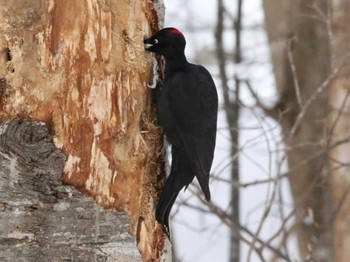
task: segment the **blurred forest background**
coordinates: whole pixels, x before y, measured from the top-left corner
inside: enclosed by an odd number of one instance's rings
[[[181,261],[348,261],[350,257],[350,220],[349,198],[350,174],[349,115],[350,111],[349,46],[350,34],[348,13],[350,6],[348,1],[303,0],[275,1],[271,0],[251,1],[237,0],[175,1],[165,0],[166,12],[165,25],[179,28],[187,38],[187,56],[191,62],[201,64],[208,68],[215,79],[221,101],[216,154],[211,176],[212,203],[205,203],[199,195],[198,188],[194,186],[181,195],[173,212],[176,258]]]
[[[164,178],[163,139],[160,128],[157,124],[148,84],[152,76],[153,55],[145,51],[143,39],[163,26],[163,1],[166,7],[165,26],[176,26],[187,38],[187,56],[189,61],[203,65],[212,73],[218,89],[220,106],[216,152],[211,177],[212,202],[206,203],[195,183],[180,195],[172,214],[174,258],[179,262],[299,261],[350,262],[350,134],[350,55],[350,0],[255,0],[176,0],[136,0],[42,1],[8,0],[0,9],[0,261],[7,261],[113,261],[171,261],[161,226],[154,220],[155,209]]]

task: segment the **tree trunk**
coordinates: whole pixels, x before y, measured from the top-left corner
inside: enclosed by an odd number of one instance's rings
[[[239,182],[239,160],[236,156],[238,152],[239,132],[238,128],[239,112],[239,102],[240,80],[235,77],[234,95],[232,98],[232,90],[229,85],[229,76],[226,69],[227,65],[227,61],[225,57],[224,36],[225,13],[227,12],[223,0],[218,0],[217,5],[217,22],[215,35],[216,41],[216,52],[218,63],[220,80],[221,82],[224,107],[226,119],[229,128],[228,128],[231,141],[230,150],[230,155],[232,156],[231,169],[231,180],[235,182]],[[233,53],[235,54],[233,59],[234,63],[239,64],[241,61],[241,44],[240,46],[241,38],[241,21],[242,1],[237,2],[237,16],[235,20],[235,49]],[[231,192],[230,211],[230,219],[233,224],[239,224],[240,210],[239,206],[240,192],[235,183],[232,183],[230,188]],[[229,254],[230,252],[229,262],[238,262],[240,259],[240,242],[239,235],[233,229],[230,233],[230,237]]]
[[[342,64],[342,68],[330,87],[329,94],[331,109],[329,121],[329,134],[331,137],[331,144],[339,144],[330,151],[330,168],[331,166],[330,180],[333,210],[332,214],[333,230],[333,242],[335,250],[335,262],[345,262],[350,260],[350,226],[349,222],[350,214],[350,196],[349,198],[350,182],[349,178],[350,170],[350,141],[349,137],[350,123],[349,115],[350,109],[350,101],[349,97],[350,91],[350,49],[349,45],[350,37],[350,29],[348,25],[350,21],[349,15],[350,5],[349,1],[330,1],[332,13],[332,33],[333,67]],[[343,143],[338,142],[343,141]]]
[[[327,78],[330,74],[329,43],[326,22],[322,20],[321,14],[327,16],[326,0],[303,1],[303,0],[284,1],[264,0],[266,25],[269,38],[276,82],[280,95],[280,100],[275,109],[278,114],[277,119],[281,125],[285,143],[289,169],[288,176],[296,210],[296,227],[302,259],[315,259],[315,261],[332,261],[332,249],[329,218],[330,211],[329,204],[329,193],[326,175],[329,171],[327,163],[327,152],[324,147],[327,127],[325,123],[328,115]]]
[[[141,261],[141,257],[135,244],[135,238],[127,234],[130,224],[128,217],[123,213],[104,209],[95,204],[91,198],[84,196],[72,187],[62,184],[62,173],[66,159],[63,153],[55,147],[44,123],[29,122],[16,119],[0,124],[0,261],[7,261]]]
[[[56,146],[66,155],[67,159],[64,166],[64,182],[93,197],[99,205],[127,212],[131,220],[131,231],[136,237],[138,246],[144,261],[158,260],[161,255],[163,247],[163,234],[154,217],[159,182],[164,176],[161,163],[162,147],[161,133],[155,122],[147,86],[151,76],[149,55],[144,52],[143,37],[158,29],[163,16],[162,1],[112,0],[108,1],[94,0],[79,1],[47,0],[28,1],[24,0],[8,0],[0,9],[0,121],[19,118],[45,122]],[[116,227],[125,225],[125,217],[121,215],[118,223],[118,214],[110,215],[108,211],[102,211],[84,198],[80,196],[71,200],[65,196],[62,201],[73,201],[71,207],[80,206],[84,209],[83,220],[99,215],[102,222],[107,217],[113,219],[117,224],[109,223],[103,234],[114,234]],[[56,232],[64,232],[75,239],[78,233],[90,235],[89,230],[79,225],[79,219],[72,217],[77,212],[68,212],[63,215],[68,219],[53,220],[46,225],[49,230],[55,225],[63,227]],[[29,217],[38,214],[41,218],[46,220],[51,211],[66,205],[56,198],[47,209],[33,212]],[[24,216],[19,231],[26,232],[24,237],[37,239],[39,228],[26,228]],[[2,166],[11,165],[17,161],[6,155],[2,160]],[[40,228],[43,238],[48,239],[53,235],[45,228]],[[29,190],[23,189],[23,202],[27,199],[27,193],[36,191],[35,187]],[[14,210],[8,197],[1,204],[12,207],[6,210]],[[28,186],[40,183],[34,175]],[[50,253],[42,252],[40,260],[47,258]],[[9,212],[8,218],[15,217],[17,212]],[[1,174],[14,175],[12,171],[5,171]],[[14,250],[13,256],[21,257],[21,254]],[[26,168],[28,158],[20,165]],[[57,168],[55,173],[56,177],[60,173]],[[63,216],[62,212],[56,212],[58,216]],[[105,242],[112,243],[109,237]],[[29,170],[28,174],[37,174]],[[28,172],[22,170],[21,175]],[[73,227],[77,227],[75,231],[71,231]],[[42,175],[47,175],[45,169]],[[6,170],[13,170],[8,166]],[[96,228],[91,225],[91,230]]]

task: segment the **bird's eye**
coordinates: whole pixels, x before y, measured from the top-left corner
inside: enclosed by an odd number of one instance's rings
[[[159,40],[158,42],[158,39],[154,39],[154,43],[157,44],[158,44]]]

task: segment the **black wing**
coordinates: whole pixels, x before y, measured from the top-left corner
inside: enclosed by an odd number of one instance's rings
[[[213,159],[215,146],[217,119],[218,103],[218,99],[215,85],[212,78],[209,73],[203,66],[191,65],[189,72],[180,72],[175,75],[170,83],[172,88],[171,93],[171,101],[170,105],[173,115],[176,128],[176,132],[185,149],[189,163],[193,172],[197,178],[207,200],[210,201],[209,180],[209,174]]]

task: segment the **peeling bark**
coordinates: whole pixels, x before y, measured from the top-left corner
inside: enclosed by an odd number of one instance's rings
[[[160,182],[164,175],[162,170],[161,157],[162,153],[161,132],[154,119],[147,83],[151,77],[150,58],[144,51],[143,37],[158,29],[162,16],[162,1],[141,1],[133,0],[115,1],[94,0],[78,1],[48,0],[29,1],[22,0],[9,0],[0,9],[0,117],[2,121],[19,117],[34,120],[44,121],[48,126],[56,146],[62,150],[67,158],[64,168],[64,182],[93,197],[99,205],[127,212],[131,219],[131,231],[137,238],[139,248],[145,261],[159,259],[163,248],[163,232],[155,221],[154,213]]]

